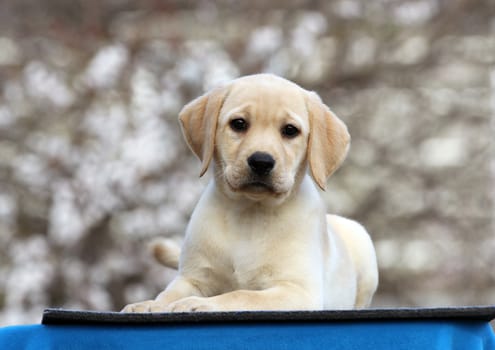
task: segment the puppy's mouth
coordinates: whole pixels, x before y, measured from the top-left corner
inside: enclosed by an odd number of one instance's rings
[[[262,181],[253,181],[242,185],[240,189],[243,191],[247,192],[260,193],[271,193],[276,194],[275,188],[269,183]]]
[[[248,194],[259,195],[278,195],[279,193],[274,186],[270,181],[266,181],[258,178],[254,179],[250,179],[246,181],[239,183],[235,184],[229,181],[228,177],[226,182],[231,190],[234,192],[239,192]]]

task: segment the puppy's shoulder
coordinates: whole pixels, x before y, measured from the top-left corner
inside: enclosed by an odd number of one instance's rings
[[[327,222],[334,231],[338,232],[342,235],[352,235],[356,234],[359,235],[363,235],[363,234],[367,236],[368,234],[365,228],[357,221],[333,214],[327,214],[326,216]]]

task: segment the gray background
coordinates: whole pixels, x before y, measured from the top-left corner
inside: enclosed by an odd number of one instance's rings
[[[495,304],[494,217],[495,2],[458,0],[298,1],[159,1],[89,0],[71,1],[5,0],[0,3],[0,324],[38,322],[44,306],[119,311],[124,304],[154,297],[172,277],[174,272],[158,266],[150,256],[145,244],[156,236],[169,236],[180,240],[192,209],[207,179],[198,179],[199,163],[189,152],[178,129],[177,113],[185,103],[217,84],[244,74],[274,72],[317,92],[349,127],[354,142],[347,160],[330,181],[325,197],[330,211],[359,220],[369,229],[377,248],[380,270],[380,285],[373,306],[433,306]]]

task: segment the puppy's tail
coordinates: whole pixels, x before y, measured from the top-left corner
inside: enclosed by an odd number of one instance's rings
[[[180,252],[181,250],[180,246],[174,241],[170,239],[160,238],[152,241],[149,246],[152,253],[154,257],[158,262],[167,267],[174,269],[178,269]]]

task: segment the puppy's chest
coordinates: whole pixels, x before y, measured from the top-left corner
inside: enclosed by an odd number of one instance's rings
[[[274,281],[283,279],[286,273],[285,264],[288,256],[292,256],[298,245],[294,244],[298,237],[297,221],[301,221],[294,212],[290,215],[274,210],[268,211],[265,207],[258,210],[242,210],[238,208],[226,207],[222,205],[209,205],[207,213],[202,213],[201,217],[209,219],[194,222],[189,233],[191,237],[190,241],[195,243],[190,250],[191,260],[186,259],[187,271],[208,288],[209,294],[213,295],[239,289],[258,290],[273,286]]]
[[[229,254],[230,275],[229,278],[234,289],[263,289],[270,285],[275,271],[275,267],[268,254],[266,248],[262,243],[242,239],[235,242],[231,247]]]
[[[220,250],[217,252],[214,264],[218,268],[225,271],[226,277],[229,281],[233,289],[249,289],[253,290],[266,288],[270,285],[277,270],[276,263],[272,258],[276,253],[277,248],[275,228],[272,223],[253,220],[247,221],[242,218],[238,219],[237,221],[235,217],[225,226],[226,231],[224,237],[225,239]],[[279,242],[279,246],[283,242]]]

